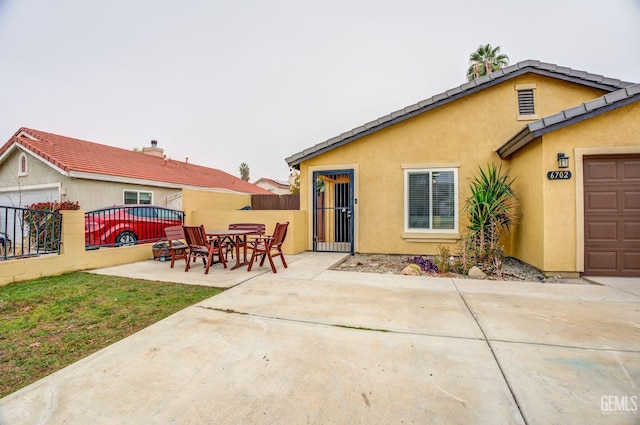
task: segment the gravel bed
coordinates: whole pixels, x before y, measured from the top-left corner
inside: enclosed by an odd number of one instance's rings
[[[403,269],[409,264],[409,259],[415,256],[403,255],[377,254],[354,254],[335,267],[334,270],[389,274],[400,274]],[[512,257],[506,257],[504,263],[505,277],[501,279],[494,276],[487,276],[484,280],[497,280],[520,281],[546,283],[570,283],[586,284],[590,283],[582,279],[568,279],[557,276],[551,276],[545,277],[541,271]],[[467,278],[469,276],[451,273],[445,275],[441,274],[432,274],[436,276],[463,278]]]

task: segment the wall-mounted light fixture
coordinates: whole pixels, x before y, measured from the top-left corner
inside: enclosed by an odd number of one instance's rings
[[[565,154],[563,153],[558,153],[557,156],[558,164],[558,168],[569,168],[569,157],[565,156]]]

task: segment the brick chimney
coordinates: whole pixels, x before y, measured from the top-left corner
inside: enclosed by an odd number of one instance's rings
[[[142,152],[146,154],[158,157],[164,157],[164,151],[162,148],[158,148],[157,145],[157,141],[155,140],[151,140],[151,147],[143,147],[143,148]]]

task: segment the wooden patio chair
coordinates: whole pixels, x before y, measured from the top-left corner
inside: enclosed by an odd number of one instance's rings
[[[171,255],[171,268],[174,268],[174,263],[176,259],[183,259],[187,260],[188,245],[184,242],[185,240],[185,236],[184,231],[182,226],[178,225],[179,226],[169,226],[164,229],[165,235],[166,240],[169,242],[169,246]]]
[[[266,225],[259,223],[233,223],[228,226],[228,230],[249,230],[251,231],[250,235],[256,235],[260,236],[265,234],[266,230]],[[242,248],[247,245],[248,241],[246,243],[239,239],[237,240],[234,238],[227,238],[226,242],[225,240],[227,253],[231,252],[233,259],[233,251],[237,243],[238,245],[238,249]]]
[[[208,274],[210,266],[214,263],[213,258],[216,254],[226,270],[227,267],[222,242],[219,237],[208,240],[205,231],[204,226],[199,226],[183,226],[185,239],[189,249],[187,259],[187,263],[185,268],[185,272],[189,270],[191,259],[202,258],[205,262],[205,274]]]
[[[289,221],[283,224],[277,222],[272,236],[260,236],[248,242],[248,248],[252,250],[252,254],[250,262],[249,261],[248,271],[251,271],[254,261],[258,256],[262,256],[260,266],[262,267],[265,261],[265,257],[269,259],[270,265],[273,273],[277,273],[277,271],[273,261],[273,257],[280,256],[284,267],[288,268],[282,250],[282,245],[285,240]]]

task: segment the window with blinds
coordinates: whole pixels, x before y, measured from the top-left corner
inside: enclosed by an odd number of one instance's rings
[[[153,200],[153,192],[137,191],[129,191],[125,190],[123,195],[125,205],[132,204],[143,204],[147,205],[152,204]]]
[[[413,170],[407,171],[406,180],[406,203],[407,207],[406,216],[406,229],[411,230],[456,230],[457,199],[456,192],[456,170],[434,169],[432,170]]]
[[[519,115],[535,115],[534,98],[534,93],[533,89],[527,89],[525,90],[518,90],[518,97]]]

